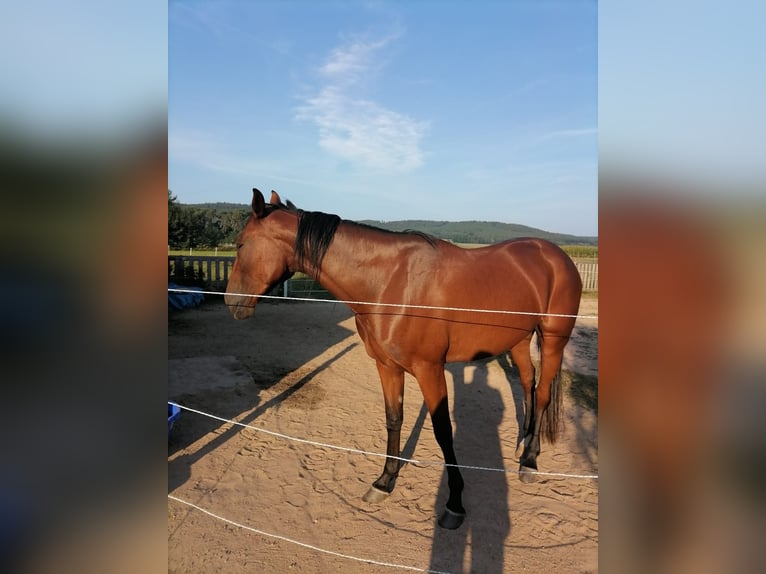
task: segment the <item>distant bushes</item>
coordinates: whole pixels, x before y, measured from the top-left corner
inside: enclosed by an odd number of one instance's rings
[[[251,212],[248,207],[235,207],[228,210],[220,210],[215,207],[184,205],[178,203],[176,197],[168,190],[168,244],[171,249],[208,248],[215,248],[221,245],[234,243],[237,235],[244,227]]]

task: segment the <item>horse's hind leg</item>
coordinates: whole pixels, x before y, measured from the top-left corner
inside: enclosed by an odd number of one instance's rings
[[[453,436],[448,404],[446,383],[443,365],[439,364],[434,365],[430,364],[416,370],[415,374],[431,417],[435,437],[443,453],[448,479],[449,495],[445,511],[440,517],[438,521],[439,526],[446,529],[456,529],[463,523],[466,513],[462,503],[462,492],[465,484],[458,468],[453,445]]]
[[[510,349],[511,356],[514,364],[519,372],[522,387],[524,391],[524,421],[522,429],[520,429],[520,438],[516,453],[517,458],[521,457],[524,447],[528,444],[531,439],[532,429],[534,422],[534,397],[533,393],[535,378],[535,370],[531,359],[530,350],[531,340],[534,332],[530,332],[525,338]]]
[[[382,384],[385,405],[387,436],[387,456],[382,475],[373,484],[362,499],[367,502],[378,502],[384,499],[393,491],[400,466],[400,435],[403,417],[403,407],[404,373],[401,369],[388,367],[378,362],[377,365]]]
[[[534,480],[534,473],[524,471],[537,471],[537,458],[540,452],[540,443],[541,433],[551,444],[555,441],[559,424],[559,412],[561,396],[561,385],[560,370],[564,348],[569,336],[557,336],[550,333],[544,333],[542,337],[540,378],[535,388],[534,399],[534,421],[531,439],[525,447],[520,460],[520,479],[525,482],[530,482]]]

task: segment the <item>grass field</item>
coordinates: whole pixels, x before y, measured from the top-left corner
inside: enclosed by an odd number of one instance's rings
[[[226,249],[220,248],[216,251],[215,249],[194,249],[168,250],[168,255],[172,256],[176,255],[181,256],[230,256],[236,256],[236,250],[233,248],[228,248]]]
[[[590,245],[566,245],[561,247],[569,256],[576,260],[598,260],[598,247]],[[220,256],[236,256],[236,250],[232,247],[219,248],[217,251],[214,249],[199,249],[185,250],[169,250],[167,255]],[[458,244],[463,247],[470,248],[482,247],[482,245],[476,244]]]

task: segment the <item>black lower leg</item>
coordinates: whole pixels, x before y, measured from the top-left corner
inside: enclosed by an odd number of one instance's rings
[[[535,433],[531,437],[529,442],[525,447],[522,457],[520,459],[520,466],[536,470],[537,468],[537,464],[536,460],[540,450],[539,434]]]
[[[520,459],[520,479],[525,482],[530,482],[535,479],[535,475],[526,471],[535,471],[538,469],[537,458],[540,452],[540,430],[542,413],[537,412],[535,419],[534,429],[532,433],[531,438],[524,448],[524,451]]]
[[[534,383],[527,394],[525,392],[525,410],[523,434],[524,438],[531,434],[533,430],[535,421],[535,402]]]
[[[383,471],[381,475],[373,484],[374,487],[385,492],[390,493],[393,491],[400,466],[399,453],[401,420],[396,428],[388,428],[388,435],[387,456]]]
[[[458,465],[454,451],[453,442],[452,427],[449,414],[446,396],[431,415],[436,440],[442,450],[446,465]],[[455,514],[464,515],[465,511],[462,504],[462,494],[464,483],[461,473],[456,466],[447,466],[449,497],[446,506],[447,510]]]

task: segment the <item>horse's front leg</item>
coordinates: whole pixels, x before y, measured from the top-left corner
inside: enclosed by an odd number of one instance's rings
[[[397,367],[389,367],[379,362],[377,364],[382,384],[385,405],[387,436],[387,457],[382,474],[373,484],[362,499],[367,502],[378,502],[384,499],[393,491],[400,466],[400,437],[403,415],[404,371]]]

